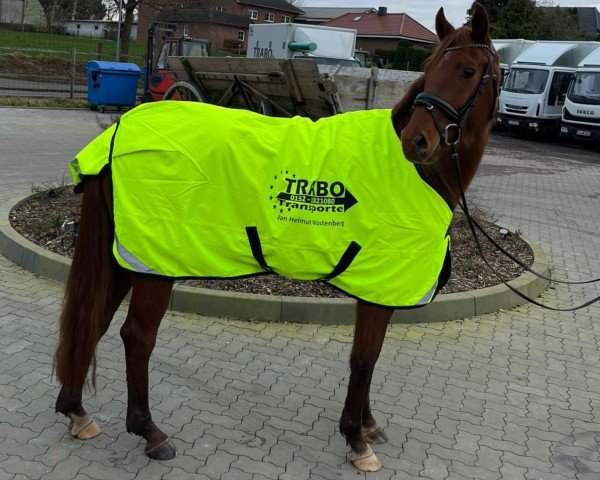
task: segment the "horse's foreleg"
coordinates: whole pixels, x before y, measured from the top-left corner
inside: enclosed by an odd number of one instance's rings
[[[128,432],[144,437],[147,442],[145,453],[153,459],[166,460],[173,458],[176,454],[175,446],[163,432],[152,422],[148,398],[148,362],[155,344],[158,328],[169,303],[173,281],[167,278],[135,276],[133,283],[132,299],[126,320],[121,329],[121,336],[125,345],[126,363],[126,371],[128,391],[128,401],[126,427]]]
[[[393,310],[376,307],[359,302],[357,306],[357,312],[354,341],[350,359],[351,372],[346,400],[340,423],[340,431],[344,436],[351,450],[348,457],[355,467],[363,471],[376,471],[381,468],[381,464],[376,456],[372,451],[366,440],[380,430],[370,412],[369,399],[369,388],[374,367],[380,353],[388,324],[392,314]],[[377,438],[384,439],[382,431]]]
[[[85,369],[81,369],[82,374],[73,385],[68,386],[63,385],[57,398],[56,407],[56,411],[65,414],[70,420],[69,430],[73,436],[83,440],[95,437],[100,433],[100,428],[82,406],[82,393],[88,369],[91,362],[91,357],[89,358],[80,358],[79,360],[86,363]],[[131,287],[131,274],[128,272],[115,266],[113,273],[106,306],[104,323],[101,328],[100,337],[105,334],[119,306],[122,302]]]

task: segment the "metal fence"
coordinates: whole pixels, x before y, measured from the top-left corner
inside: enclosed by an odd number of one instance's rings
[[[33,29],[18,29],[22,26],[0,25],[0,97],[13,97],[46,98],[55,97],[78,98],[87,98],[87,80],[85,66],[91,60],[116,61],[116,41],[108,39],[76,36],[57,33],[47,33]],[[146,45],[140,42],[130,41],[128,56],[122,60],[138,64],[141,68],[145,65]]]

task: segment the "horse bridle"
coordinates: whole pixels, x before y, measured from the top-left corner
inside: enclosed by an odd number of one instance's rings
[[[413,109],[419,106],[424,106],[430,115],[435,126],[442,141],[447,145],[455,148],[460,141],[463,128],[469,113],[474,106],[478,98],[484,91],[491,76],[493,85],[493,101],[490,116],[490,120],[494,116],[496,101],[498,93],[497,91],[498,81],[497,75],[493,74],[493,63],[496,53],[494,49],[486,44],[468,44],[470,45],[449,47],[444,50],[444,54],[450,51],[458,50],[464,48],[484,48],[490,53],[486,69],[476,89],[464,106],[458,111],[449,103],[434,93],[426,92],[419,93],[415,98],[413,105]],[[441,128],[434,114],[434,109],[438,110],[451,121],[445,128]]]
[[[492,74],[493,61],[496,51],[486,44],[471,44],[466,46],[448,47],[444,52],[470,47],[487,49],[490,55],[486,69],[477,88],[463,108],[458,111],[450,104],[435,94],[427,92],[423,92],[417,95],[413,104],[413,109],[418,106],[424,106],[431,116],[441,140],[450,147],[455,176],[459,189],[460,199],[457,199],[441,171],[437,162],[435,165],[445,186],[465,215],[469,227],[479,253],[484,262],[488,267],[508,289],[521,298],[540,307],[555,311],[575,311],[600,301],[600,295],[580,305],[567,308],[551,307],[538,302],[511,285],[504,279],[490,263],[485,256],[475,229],[477,229],[497,248],[505,255],[529,272],[539,277],[552,282],[567,284],[586,284],[599,282],[600,278],[584,281],[565,281],[557,280],[547,277],[532,270],[509,253],[492,238],[470,214],[466,199],[461,175],[457,148],[467,116],[486,86],[491,75],[493,84],[493,99],[490,120],[494,116],[497,97],[497,76]],[[437,109],[445,115],[451,122],[442,130],[433,113],[433,109]],[[450,138],[451,129],[455,129],[454,136]]]

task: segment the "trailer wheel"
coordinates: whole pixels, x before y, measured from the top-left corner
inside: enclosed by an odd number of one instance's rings
[[[195,101],[205,103],[208,101],[196,86],[186,81],[177,81],[168,88],[163,96],[163,100]]]

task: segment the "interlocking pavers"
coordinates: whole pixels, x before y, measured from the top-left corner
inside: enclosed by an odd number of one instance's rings
[[[70,438],[64,419],[52,413],[57,387],[50,377],[62,286],[32,275],[0,257],[0,438],[0,478],[55,478],[61,472],[84,479],[117,478],[212,479],[247,479],[358,478],[345,461],[345,446],[337,427],[347,384],[352,327],[259,324],[177,314],[166,315],[151,364],[151,400],[156,418],[176,441],[180,455],[172,462],[150,462],[142,452],[143,442],[125,432],[124,419],[126,403],[123,352],[118,333],[124,311],[120,311],[99,348],[99,392],[85,401],[104,429],[102,436],[86,443]],[[391,438],[388,444],[374,447],[386,467],[370,479],[447,478],[502,478],[508,480],[530,478],[598,478],[600,467],[598,445],[600,426],[600,311],[597,306],[576,314],[547,312],[531,306],[444,324],[391,325],[372,384],[373,411]],[[575,278],[600,272],[597,252],[600,248],[600,171],[592,153],[563,146],[518,141],[494,136],[470,195],[513,230],[519,229],[548,252],[554,274]],[[98,131],[95,115],[89,112],[52,112],[50,123],[47,112],[7,109],[0,136],[10,131],[12,140],[0,155],[0,201],[24,192],[32,181],[40,183],[63,174],[66,161]],[[595,289],[559,285],[541,296],[545,303],[580,301],[593,295]],[[47,151],[42,162],[35,153]],[[29,133],[17,127],[27,122]]]

